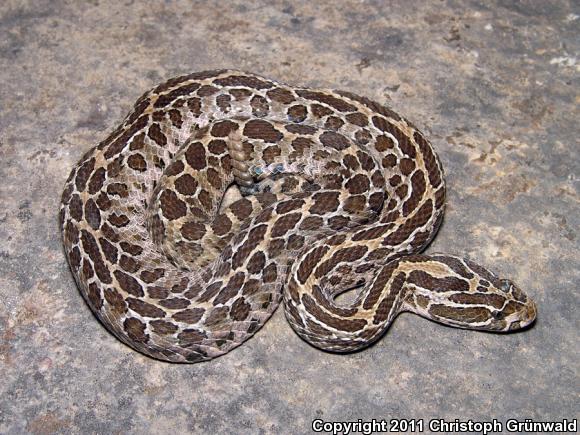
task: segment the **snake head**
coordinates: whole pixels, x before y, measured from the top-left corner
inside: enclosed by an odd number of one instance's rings
[[[475,329],[500,332],[512,331],[525,328],[536,320],[537,310],[535,302],[511,280],[499,278],[489,270],[469,260],[464,260],[464,263],[471,272],[470,289],[463,297],[459,295],[455,297],[460,302],[478,302],[472,306],[474,310],[476,305],[481,308],[479,312],[480,318],[470,328]]]
[[[455,327],[487,331],[506,332],[521,329],[533,323],[536,317],[537,311],[534,301],[529,297],[516,285],[508,279],[501,279],[485,268],[469,260],[449,255],[440,254],[432,257],[416,257],[411,265],[417,270],[409,274],[408,282],[412,285],[414,298],[409,310],[428,318]]]
[[[531,324],[535,321],[537,313],[536,305],[533,300],[526,295],[516,284],[507,279],[495,279],[486,291],[490,298],[494,298],[496,302],[488,307],[491,314],[488,325],[484,329],[495,331],[511,331],[524,328]],[[501,306],[497,301],[502,301]]]

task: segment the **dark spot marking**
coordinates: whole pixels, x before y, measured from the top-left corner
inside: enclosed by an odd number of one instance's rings
[[[302,199],[292,199],[284,201],[283,201],[279,203],[276,207],[276,213],[280,215],[283,214],[289,213],[291,211],[301,208],[305,203],[306,202]]]
[[[137,272],[138,271],[140,267],[140,263],[138,262],[133,258],[126,255],[122,255],[119,261],[119,264],[122,269],[128,272],[133,273]]]
[[[363,308],[367,310],[373,307],[377,303],[391,277],[398,266],[398,262],[394,262],[389,264],[382,268],[375,278],[363,303]],[[393,280],[387,294],[393,294],[398,295],[404,283],[404,274],[400,272]]]
[[[161,130],[162,129],[158,126],[160,125],[156,123],[150,126],[148,130],[148,136],[160,146],[162,147],[166,145],[167,143],[167,139]]]
[[[161,309],[153,305],[143,301],[139,299],[131,298],[127,298],[126,301],[130,309],[143,316],[147,317],[156,318],[160,318],[165,317],[165,312]]]
[[[185,153],[186,160],[189,165],[194,169],[199,170],[203,169],[206,165],[206,155],[204,146],[199,142],[195,142],[190,145]]]
[[[106,259],[110,262],[114,264],[117,262],[118,255],[118,251],[116,247],[106,239],[100,236],[99,241],[100,245]]]
[[[174,220],[179,218],[185,216],[187,209],[187,205],[183,201],[179,199],[175,192],[165,189],[160,196],[160,206],[164,217],[170,220]]]
[[[320,135],[320,140],[325,146],[339,150],[344,150],[350,146],[350,142],[343,136],[334,132],[328,131]]]
[[[414,170],[415,166],[414,161],[408,158],[402,158],[399,165],[402,174],[406,176],[410,174]]]
[[[244,272],[238,272],[233,276],[232,276],[226,285],[218,294],[214,299],[213,304],[216,305],[224,304],[236,295],[240,290],[244,281],[245,276]]]
[[[138,256],[142,253],[142,249],[139,245],[131,244],[127,242],[124,241],[120,243],[121,248],[126,252],[132,255]]]
[[[105,159],[110,159],[120,153],[126,146],[131,137],[135,136],[139,130],[143,129],[148,124],[149,120],[148,115],[143,115],[138,118],[133,124],[110,144],[104,154]],[[115,133],[113,133],[109,138],[109,139],[113,137]]]
[[[367,176],[362,174],[357,174],[346,183],[345,186],[351,194],[360,194],[368,191],[370,186],[370,182]]]
[[[307,108],[303,105],[294,105],[289,108],[287,112],[288,116],[288,119],[293,122],[299,123],[304,121],[306,119],[307,113]]]
[[[357,157],[363,169],[370,172],[371,171],[375,168],[375,163],[371,156],[367,153],[360,150],[358,150],[357,153]]]
[[[290,91],[280,88],[275,88],[267,91],[267,95],[271,100],[285,104],[288,104],[294,101],[295,99],[294,95]]]
[[[231,106],[230,104],[231,100],[231,96],[226,94],[221,94],[216,97],[216,102],[217,106],[221,109],[221,111],[226,113],[230,111]]]
[[[272,262],[265,268],[263,273],[262,280],[263,284],[271,283],[275,281],[277,277],[277,268],[276,263]],[[262,308],[266,308],[268,304]]]
[[[232,266],[234,269],[240,267],[243,263],[249,254],[249,253],[253,251],[258,244],[263,238],[265,234],[267,229],[267,225],[258,225],[250,230],[248,234],[247,239],[238,249],[232,258]]]
[[[177,326],[169,322],[161,320],[154,320],[150,322],[150,325],[155,333],[162,335],[169,335],[174,333],[178,330]]]
[[[185,238],[192,241],[199,240],[205,235],[206,231],[205,225],[201,223],[195,222],[187,222],[181,226],[181,232]]]
[[[364,230],[359,231],[352,236],[352,240],[354,241],[369,240],[373,240],[381,237],[393,228],[393,224],[384,224],[380,225],[376,225]]]
[[[250,138],[259,139],[263,140],[266,142],[278,142],[283,138],[283,134],[273,127],[269,122],[262,120],[251,120],[246,123],[243,131],[244,135]]]
[[[226,137],[232,132],[238,130],[238,125],[234,122],[228,120],[219,121],[214,123],[211,128],[211,135],[215,137]]]
[[[341,119],[335,116],[332,116],[328,117],[324,125],[324,128],[331,130],[338,130],[344,125],[344,121]]]
[[[272,227],[271,233],[271,237],[281,237],[285,235],[289,231],[294,228],[303,215],[300,213],[290,213],[292,214],[285,215],[281,217],[276,221]]]
[[[382,135],[376,138],[375,149],[380,152],[383,152],[393,148],[395,144],[394,144],[393,140],[389,137],[384,135]]]
[[[101,309],[103,302],[101,298],[99,287],[95,282],[89,284],[87,294],[88,299],[93,308],[93,309],[98,310],[97,311]]]
[[[246,319],[250,311],[251,306],[245,302],[245,297],[238,297],[234,302],[231,307],[230,316],[233,320],[238,321],[242,321]]]
[[[171,121],[174,126],[179,129],[182,127],[183,120],[182,119],[181,113],[179,110],[173,109],[168,112]]]
[[[433,259],[445,264],[452,270],[456,273],[463,277],[467,279],[471,279],[475,276],[472,272],[467,269],[459,259],[447,256],[433,256]]]
[[[221,236],[226,234],[230,231],[232,227],[232,223],[228,216],[224,214],[219,214],[214,220],[212,224],[212,229],[216,235]]]
[[[364,127],[368,125],[368,117],[359,112],[355,112],[357,113],[353,113],[346,115],[346,119],[352,124],[362,127]]]
[[[91,177],[89,182],[88,191],[91,195],[96,193],[102,188],[105,178],[106,172],[104,168],[100,167],[95,171]]]
[[[326,116],[334,113],[332,110],[324,106],[318,104],[314,104],[311,106],[311,110],[313,114],[316,118],[322,118]]]
[[[252,274],[256,274],[261,272],[265,266],[266,262],[266,258],[264,252],[258,251],[251,257],[247,264],[247,268],[248,272]]]
[[[314,202],[310,209],[310,213],[315,214],[325,214],[329,212],[337,210],[340,204],[339,199],[339,192],[329,191],[331,192],[323,192],[317,193],[313,196]]]
[[[197,95],[200,97],[208,97],[213,95],[220,91],[219,90],[218,88],[210,85],[202,85],[197,91]]]
[[[147,168],[147,165],[145,160],[143,156],[142,155],[137,153],[132,155],[128,157],[127,162],[128,166],[133,169],[140,172],[144,172]]]
[[[221,140],[213,140],[208,144],[208,149],[212,154],[216,155],[220,155],[224,153],[226,151],[227,147],[225,141]]]
[[[78,269],[79,266],[81,261],[80,251],[76,245],[70,252],[68,257],[72,268],[74,270]]]
[[[144,296],[143,288],[136,279],[129,275],[119,270],[113,272],[121,288],[128,293],[135,296],[140,297]]]
[[[253,116],[258,117],[265,117],[268,113],[270,108],[267,100],[263,97],[259,95],[255,95],[250,101],[250,105],[252,108],[252,112]]]
[[[75,180],[75,184],[79,192],[83,192],[86,186],[88,180],[94,169],[95,161],[94,157],[89,160],[83,163],[77,172]]]
[[[396,156],[393,154],[388,154],[383,158],[382,163],[382,165],[387,168],[391,168],[396,166],[398,160]]]
[[[85,214],[85,218],[91,227],[96,230],[100,227],[101,221],[100,211],[95,202],[90,198],[85,204],[85,208],[84,210]]]
[[[80,221],[82,219],[83,213],[83,209],[82,202],[78,194],[73,194],[68,205],[69,205],[69,212],[72,218],[76,220],[76,221]]]
[[[208,168],[206,172],[206,176],[208,181],[216,190],[220,190],[222,187],[222,180],[219,172],[213,168]]]
[[[144,137],[145,139],[145,135],[144,133],[140,133],[132,139],[130,145],[129,149],[132,151],[139,150],[143,148],[144,148],[145,144]]]
[[[193,195],[196,191],[198,184],[194,177],[189,174],[183,174],[173,182],[177,191],[183,195]]]
[[[288,124],[284,127],[288,132],[293,133],[307,135],[312,135],[316,133],[316,129],[314,127],[302,124]]]
[[[323,225],[323,220],[321,217],[315,216],[307,216],[302,222],[299,227],[302,230],[308,231],[309,230],[315,230],[319,228]]]
[[[348,154],[344,156],[343,161],[343,165],[347,168],[353,170],[358,170],[359,166],[359,163],[355,156],[351,155],[352,154]]]
[[[141,280],[147,283],[152,283],[156,281],[165,275],[165,270],[161,268],[157,268],[152,271],[145,270],[141,272],[140,276]]]
[[[124,322],[124,328],[130,338],[135,341],[140,342],[144,342],[148,341],[149,337],[145,332],[146,325],[138,319],[134,318],[127,318]]]
[[[107,189],[107,193],[111,196],[118,196],[122,198],[124,198],[128,197],[128,188],[125,184],[121,183],[113,183],[108,185]]]
[[[93,235],[86,230],[82,230],[81,240],[84,251],[88,254],[94,266],[95,271],[98,277],[102,282],[109,285],[112,281],[109,271],[105,266],[100,252],[99,247]]]
[[[229,207],[231,211],[236,217],[236,218],[242,221],[248,217],[249,217],[253,209],[250,201],[244,198],[236,201]]]
[[[171,309],[181,309],[186,308],[190,305],[190,301],[188,299],[182,298],[171,298],[160,301],[159,304],[166,308]]]
[[[177,321],[186,323],[190,324],[194,324],[198,322],[203,316],[205,312],[205,308],[191,308],[193,309],[188,309],[177,312],[171,317]]]
[[[165,172],[165,175],[169,177],[177,175],[183,171],[184,169],[184,165],[182,161],[178,160],[170,164],[167,168]]]
[[[193,329],[187,329],[177,335],[179,342],[182,347],[189,347],[196,344],[201,344],[206,336],[205,332]]]
[[[111,305],[112,311],[119,313],[124,313],[128,310],[125,302],[122,296],[116,290],[111,288],[108,288],[103,291],[105,300]]]

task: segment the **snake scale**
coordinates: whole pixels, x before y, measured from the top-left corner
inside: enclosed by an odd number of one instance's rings
[[[176,362],[200,362],[225,354],[252,336],[270,317],[283,298],[287,320],[300,337],[318,348],[338,352],[355,351],[379,339],[398,314],[406,310],[451,326],[480,330],[509,331],[525,327],[536,319],[536,305],[517,286],[469,260],[447,254],[419,255],[436,233],[444,215],[445,189],[442,166],[429,141],[409,122],[391,110],[368,99],[346,92],[294,87],[241,71],[215,70],[173,78],[144,94],[118,128],[81,158],[66,181],[59,218],[66,255],[76,281],[91,310],[114,335],[133,348],[154,358]],[[337,297],[348,291],[355,294],[349,302]]]

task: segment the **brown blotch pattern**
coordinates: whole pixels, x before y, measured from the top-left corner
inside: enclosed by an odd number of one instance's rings
[[[270,142],[272,143],[280,141],[283,137],[282,133],[272,126],[272,124],[266,121],[258,120],[252,120],[248,121],[244,127],[243,134],[250,138],[256,139],[260,139],[266,142]]]

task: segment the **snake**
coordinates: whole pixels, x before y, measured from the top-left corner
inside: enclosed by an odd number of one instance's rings
[[[501,333],[525,328],[536,320],[536,304],[515,283],[460,255],[422,253],[440,227],[445,209],[445,183],[442,165],[431,144],[413,124],[388,107],[349,92],[292,86],[250,73],[227,69],[198,72],[173,78],[143,94],[117,128],[81,158],[66,181],[60,205],[59,222],[66,258],[83,298],[100,322],[114,335],[135,350],[159,360],[188,363],[211,360],[234,349],[256,333],[283,301],[285,315],[293,330],[309,344],[329,352],[352,352],[377,342],[401,312],[411,312],[448,326]]]

